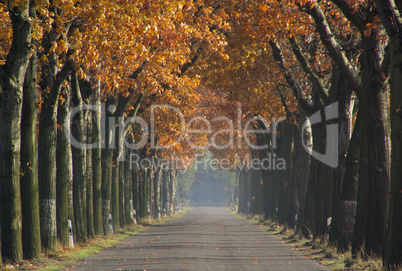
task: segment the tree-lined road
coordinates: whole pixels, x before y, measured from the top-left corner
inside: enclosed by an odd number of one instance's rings
[[[196,205],[182,218],[164,223],[147,231],[133,236],[113,247],[104,250],[99,253],[88,258],[73,267],[72,270],[215,270],[310,270],[330,270],[320,265],[296,251],[288,244],[284,244],[278,237],[269,233],[248,221],[236,217],[223,207],[212,203]]]

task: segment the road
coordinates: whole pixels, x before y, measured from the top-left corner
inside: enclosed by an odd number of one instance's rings
[[[318,264],[293,249],[289,244],[285,244],[279,237],[271,234],[246,220],[238,218],[223,207],[209,202],[191,208],[183,218],[170,221],[128,238],[114,247],[108,248],[94,255],[75,265],[71,270],[211,270],[215,271],[222,270],[295,270],[299,271],[308,270],[330,270]]]

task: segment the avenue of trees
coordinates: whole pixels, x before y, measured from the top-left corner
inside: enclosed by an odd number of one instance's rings
[[[399,3],[392,0],[272,1],[226,1],[206,0],[184,1],[143,1],[15,0],[0,2],[0,171],[1,193],[1,259],[13,263],[41,257],[42,253],[69,246],[68,220],[72,221],[74,242],[83,243],[97,235],[110,234],[109,213],[114,229],[133,223],[133,209],[139,219],[157,218],[159,213],[170,215],[176,211],[176,196],[180,203],[186,197],[194,172],[189,167],[200,159],[200,149],[208,148],[223,169],[230,163],[238,178],[238,186],[231,180],[228,187],[229,199],[238,202],[239,212],[259,214],[300,230],[303,234],[321,238],[327,234],[340,251],[346,251],[351,244],[354,257],[361,252],[382,257],[386,270],[402,265],[402,165],[401,158],[402,22]],[[250,161],[254,158],[278,164],[256,169]],[[332,217],[331,226],[327,233],[327,219]],[[279,159],[285,160],[286,167],[278,166]]]

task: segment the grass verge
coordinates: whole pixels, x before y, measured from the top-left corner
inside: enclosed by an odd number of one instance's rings
[[[165,216],[160,219],[150,221],[140,221],[138,225],[130,225],[117,230],[112,234],[105,236],[98,236],[95,238],[89,240],[86,244],[76,245],[74,249],[61,249],[43,254],[42,258],[33,260],[24,261],[18,265],[5,264],[2,270],[33,270],[50,271],[59,270],[66,266],[72,266],[80,260],[99,252],[104,249],[115,245],[119,242],[131,236],[149,229],[153,226],[159,225],[171,220],[180,218],[185,215],[190,208],[185,208],[179,213],[169,217]]]
[[[342,253],[338,252],[336,246],[329,244],[326,238],[320,239],[307,238],[299,232],[282,225],[277,224],[275,221],[265,220],[261,217],[257,215],[256,216],[239,214],[233,209],[229,209],[231,213],[242,219],[246,219],[275,235],[279,236],[282,239],[283,243],[288,243],[296,250],[302,252],[307,257],[318,262],[323,265],[328,267],[332,270],[338,271],[341,270],[382,270],[382,262],[380,258],[369,257],[360,252],[355,260],[352,256],[350,248],[348,251]]]

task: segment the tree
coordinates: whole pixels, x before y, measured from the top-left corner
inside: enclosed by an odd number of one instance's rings
[[[24,258],[29,259],[39,258],[41,254],[40,223],[39,208],[38,174],[37,167],[37,115],[38,109],[37,76],[37,54],[36,49],[31,57],[25,77],[23,89],[23,104],[21,120],[21,176],[20,181],[21,185],[22,227],[22,234]],[[35,13],[35,7],[30,6],[30,13]]]
[[[7,55],[5,64],[0,66],[0,86],[2,94],[1,119],[1,172],[1,200],[2,252],[2,256],[13,262],[20,262],[22,259],[22,228],[20,182],[20,168],[21,134],[20,130],[23,94],[23,84],[31,53],[32,35],[31,37],[32,23],[29,13],[30,4],[28,0],[17,3],[11,3],[8,7],[9,15],[12,23],[13,35],[11,47]]]
[[[375,1],[377,10],[389,38],[391,66],[390,85],[390,100],[391,106],[390,110],[391,128],[391,147],[392,145],[391,154],[392,159],[391,164],[390,199],[388,223],[388,228],[386,244],[383,255],[384,263],[387,269],[391,269],[402,264],[402,235],[400,229],[402,226],[402,216],[398,209],[402,204],[402,176],[401,161],[402,147],[400,134],[402,127],[402,121],[400,112],[402,101],[402,96],[400,92],[402,82],[400,74],[401,67],[402,39],[402,21],[400,17],[400,3],[390,0],[388,1]]]

